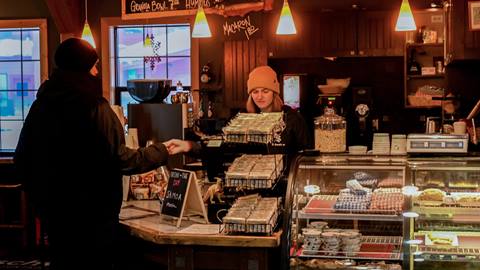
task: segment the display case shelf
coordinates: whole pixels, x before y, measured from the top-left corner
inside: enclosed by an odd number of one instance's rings
[[[480,223],[474,224],[476,223],[458,223],[450,221],[439,221],[423,220],[421,217],[416,223],[416,227],[418,230],[422,230],[445,231],[449,231],[476,232],[480,231]]]
[[[313,219],[336,220],[367,220],[390,221],[401,221],[404,219],[402,215],[398,215],[376,214],[369,214],[350,212],[352,213],[307,213],[303,210],[298,210],[298,219]],[[293,217],[296,218],[297,216],[297,211],[293,211]]]
[[[415,254],[420,255],[423,259],[432,261],[454,261],[458,260],[471,261],[475,261],[480,262],[480,247],[478,244],[480,241],[480,234],[477,232],[458,232],[456,234],[458,238],[458,246],[438,245],[428,245],[422,244],[417,246]],[[424,234],[427,232],[420,232],[415,238],[424,241],[426,236]]]
[[[439,78],[445,78],[445,74],[442,73],[442,74],[423,75],[407,75],[407,78],[410,79],[422,79]]]
[[[297,252],[297,256],[303,258],[324,258],[347,259],[358,259],[381,260],[400,260],[402,256],[401,248],[402,246],[402,237],[390,236],[362,236],[361,241],[360,251],[349,254],[343,251],[340,251],[334,254],[330,251],[316,250],[305,250],[301,247]]]
[[[480,212],[480,207],[471,207],[452,205],[454,206],[413,206],[412,211],[417,213],[420,215],[419,220],[449,220],[459,222],[465,222],[480,223],[480,215],[477,214]]]

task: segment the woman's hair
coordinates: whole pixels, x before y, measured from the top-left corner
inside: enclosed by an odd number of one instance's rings
[[[272,91],[274,96],[273,95],[272,108],[272,112],[281,112],[284,104],[282,100],[279,95],[275,92]],[[251,94],[250,94],[246,103],[246,109],[248,113],[258,113],[260,112],[260,108],[256,105],[252,98]]]

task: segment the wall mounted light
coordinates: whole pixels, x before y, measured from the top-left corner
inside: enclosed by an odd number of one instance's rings
[[[416,26],[410,6],[408,0],[402,0],[402,1],[397,21],[395,29],[395,31],[412,31],[416,30]]]
[[[192,38],[208,38],[212,36],[209,27],[208,23],[203,7],[203,1],[199,1],[198,3],[198,7],[196,15],[192,33]]]
[[[88,16],[87,15],[87,0],[85,0],[85,22],[81,38],[86,41],[90,43],[94,48],[96,48],[95,43],[92,32],[87,20]]]
[[[277,35],[286,35],[297,34],[295,25],[289,5],[287,0],[284,0],[276,32]]]

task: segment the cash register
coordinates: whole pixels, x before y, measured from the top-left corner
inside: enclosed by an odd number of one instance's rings
[[[432,134],[409,134],[407,137],[407,152],[410,153],[468,153],[468,141],[469,139],[468,134],[448,134],[434,133]]]

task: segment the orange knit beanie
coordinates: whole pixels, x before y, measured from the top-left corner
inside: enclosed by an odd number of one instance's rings
[[[250,72],[249,77],[247,82],[248,94],[250,94],[254,89],[259,88],[265,88],[269,89],[278,94],[280,94],[279,84],[276,73],[273,69],[268,66],[259,66],[254,69]]]

